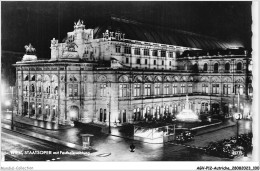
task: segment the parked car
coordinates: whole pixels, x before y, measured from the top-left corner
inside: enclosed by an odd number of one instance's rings
[[[246,155],[248,151],[252,150],[252,133],[248,133],[250,134],[242,134],[237,137],[232,137],[228,139],[224,139],[217,142],[210,142],[206,148],[205,146],[205,149],[206,153],[207,153],[214,156],[230,158],[238,157],[244,155]]]
[[[190,130],[182,130],[178,135],[178,131],[176,134],[175,140],[178,142],[185,142],[193,140],[194,136]]]

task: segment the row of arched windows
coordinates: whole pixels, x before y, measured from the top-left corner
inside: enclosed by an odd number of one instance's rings
[[[214,73],[218,73],[219,71],[219,64],[217,63],[216,62],[213,66],[213,71]],[[229,72],[230,70],[230,64],[228,61],[226,64],[225,62],[224,68],[225,72]],[[242,71],[242,62],[238,62],[236,65],[236,71]],[[199,71],[198,66],[198,64],[194,64],[192,70],[194,71],[192,72],[197,72]],[[208,71],[208,64],[206,63],[204,63],[203,67],[203,71],[206,72]],[[185,66],[185,70],[187,70],[187,66]]]

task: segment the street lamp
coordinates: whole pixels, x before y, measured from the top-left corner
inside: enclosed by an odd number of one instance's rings
[[[243,88],[241,87],[239,87],[238,90],[238,103],[237,108],[238,106],[237,110],[237,113],[241,112],[240,111],[240,94],[244,93],[243,92]]]
[[[237,139],[238,141],[239,129],[239,122],[238,121],[242,119],[242,114],[240,113],[235,113],[234,116],[237,121]]]
[[[13,117],[14,103],[13,103],[14,101],[13,97],[14,99],[13,90],[14,87],[12,85],[11,89],[12,93],[11,91],[12,95],[11,103],[12,107],[12,113],[11,126],[11,130],[15,129],[14,128],[14,117]]]
[[[109,127],[108,130],[109,128],[108,133],[111,134],[111,127],[110,123],[111,117],[111,91],[110,93],[111,89],[111,83],[109,80],[110,88],[108,92],[109,98],[108,96],[109,99],[107,103],[107,107],[109,108]]]

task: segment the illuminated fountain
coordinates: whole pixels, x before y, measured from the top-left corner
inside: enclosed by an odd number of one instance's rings
[[[190,109],[189,104],[188,95],[186,95],[186,99],[185,108],[178,114],[176,116],[177,121],[190,122],[199,122],[202,120],[199,120],[199,116],[194,112]]]

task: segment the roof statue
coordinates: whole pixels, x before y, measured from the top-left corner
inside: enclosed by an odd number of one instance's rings
[[[74,39],[74,37],[72,35],[68,37],[65,42],[66,44],[66,46],[68,51],[75,51],[75,46],[79,47],[75,44]]]
[[[85,27],[83,20],[81,20],[79,19],[77,23],[75,21],[74,24],[74,28],[78,28]]]
[[[31,44],[30,42],[29,45],[26,45],[24,46],[26,51],[26,54],[33,54],[37,51],[36,50]]]

